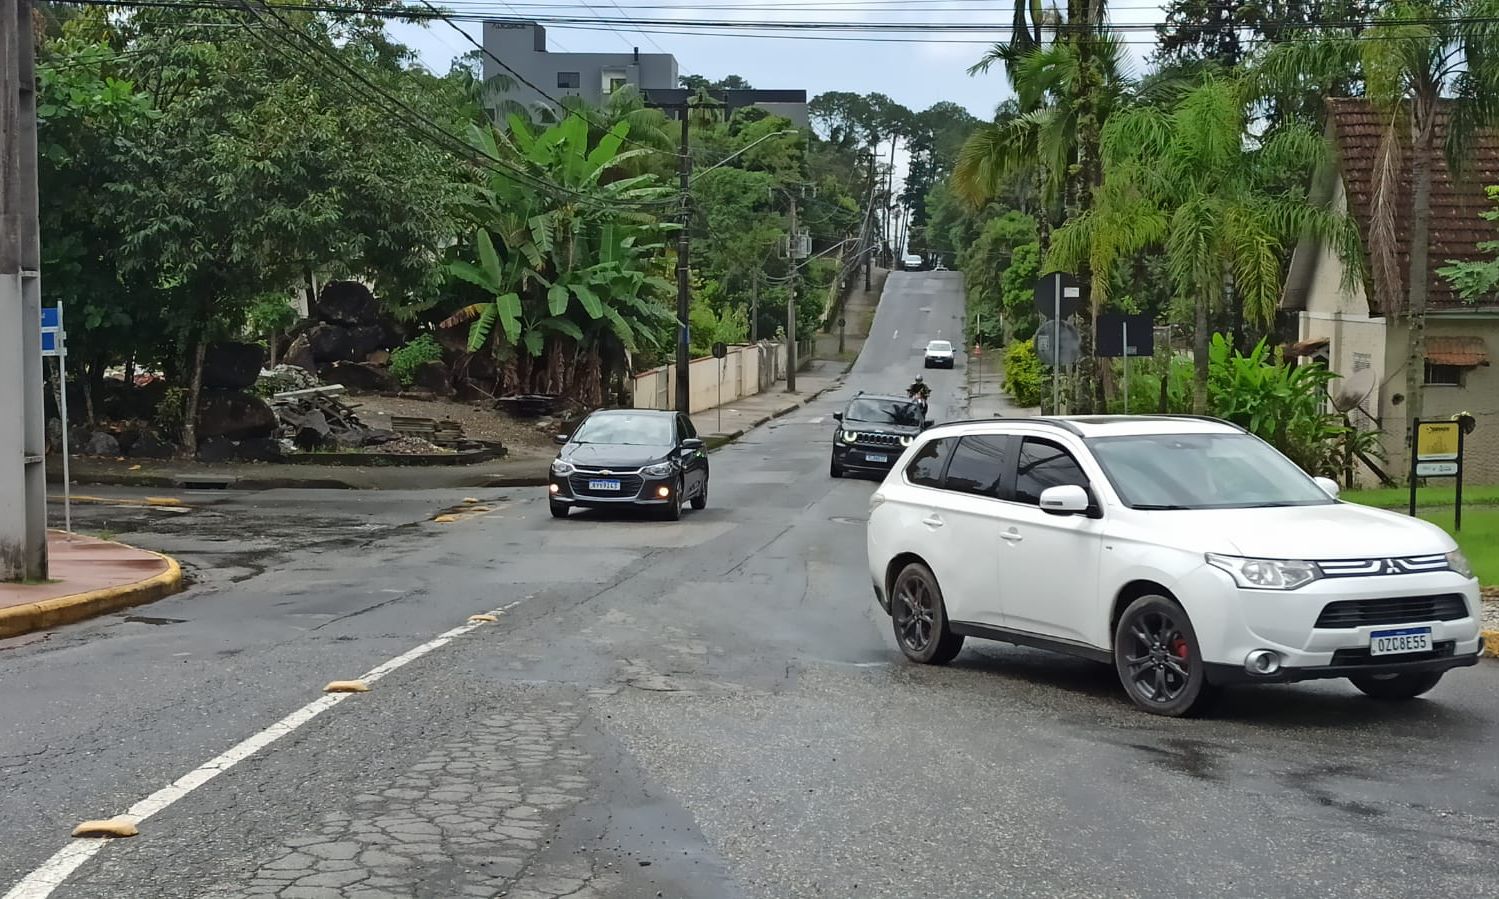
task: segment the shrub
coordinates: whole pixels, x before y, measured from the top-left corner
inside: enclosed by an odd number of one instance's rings
[[[1006,351],[1004,357],[1005,374],[1004,378],[1005,388],[1017,404],[1028,407],[1041,405],[1047,381],[1046,372],[1035,350],[1033,339],[1013,342]]]
[[[442,360],[442,349],[434,337],[429,333],[423,333],[413,340],[393,351],[390,357],[390,372],[404,386],[411,386],[417,369],[424,363]]]
[[[152,420],[157,429],[174,442],[180,441],[186,418],[187,399],[189,391],[181,387],[171,387],[166,389],[155,409]]]

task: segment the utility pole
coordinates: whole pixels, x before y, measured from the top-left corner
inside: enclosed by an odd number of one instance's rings
[[[788,363],[786,393],[796,393],[797,350],[796,311],[797,262],[800,248],[800,241],[797,220],[797,198],[794,192],[788,192],[790,202],[788,252],[790,264],[790,276],[788,282],[788,296],[786,314],[787,357]]]
[[[7,426],[0,428],[0,580],[45,580],[47,576],[44,396],[41,353],[40,250],[38,211],[36,109],[32,0],[0,0],[0,408],[8,417]]]
[[[679,332],[676,359],[677,374],[675,404],[677,412],[690,415],[690,336],[689,332],[690,300],[689,235],[692,215],[690,190],[691,160],[689,149],[690,133],[690,108],[684,104],[680,110],[681,118],[679,170],[681,213],[681,228],[678,241],[677,276],[677,315],[679,322]]]
[[[751,272],[751,285],[752,289],[750,311],[750,339],[752,343],[758,343],[758,312],[760,277],[760,271],[757,269]]]
[[[875,183],[875,170],[876,158],[872,152],[869,157],[869,207],[866,211],[865,232],[865,243],[860,249],[866,254],[864,268],[864,289],[867,293],[872,290],[872,268],[874,256],[873,223],[873,203]]]

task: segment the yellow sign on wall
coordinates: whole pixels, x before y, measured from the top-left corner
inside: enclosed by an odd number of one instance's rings
[[[1457,460],[1459,456],[1459,425],[1455,422],[1420,422],[1418,429],[1416,443],[1416,457],[1418,461],[1434,461]]]

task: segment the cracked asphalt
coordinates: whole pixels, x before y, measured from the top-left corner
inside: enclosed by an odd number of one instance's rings
[[[78,820],[111,816],[316,698],[326,681],[354,677],[483,612],[519,601],[508,613],[395,671],[143,822],[139,837],[111,842],[67,878],[52,896],[331,899],[390,897],[558,897],[1403,896],[1492,894],[1499,850],[1499,663],[1454,672],[1424,701],[1381,706],[1338,682],[1234,691],[1208,720],[1168,721],[1136,713],[1106,667],[1005,646],[970,644],[951,667],[921,668],[904,664],[865,582],[862,525],[873,483],[826,477],[831,415],[854,390],[899,390],[914,374],[927,338],[959,336],[962,299],[955,275],[893,275],[865,350],[846,386],[712,454],[712,503],[674,523],[591,513],[553,522],[538,491],[471,492],[488,511],[445,524],[430,520],[463,494],[312,491],[184,494],[185,512],[135,506],[80,506],[78,526],[178,555],[195,581],[191,591],[151,605],[0,647],[0,895],[63,847]],[[938,418],[961,413],[961,368],[929,374]]]

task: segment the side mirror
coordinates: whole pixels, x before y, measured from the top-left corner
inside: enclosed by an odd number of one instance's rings
[[[841,422],[843,419],[843,412],[837,412],[833,414],[833,420]]]
[[[566,445],[569,441],[569,435],[565,434],[555,434],[553,440],[553,442],[558,445]]]
[[[1313,479],[1329,496],[1336,499],[1340,494],[1340,487],[1336,481],[1325,477],[1317,477]]]
[[[1058,515],[1087,514],[1091,504],[1086,488],[1075,485],[1063,485],[1048,488],[1042,492],[1039,501],[1040,508],[1046,513]]]
[[[699,438],[684,438],[681,443],[681,448],[685,450],[696,451],[702,450],[705,446],[705,442]]]

